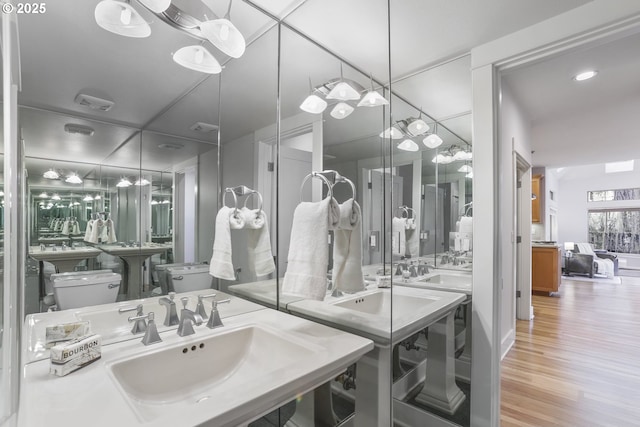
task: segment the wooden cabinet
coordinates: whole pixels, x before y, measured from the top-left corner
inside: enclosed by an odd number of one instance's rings
[[[542,175],[533,175],[531,182],[532,202],[531,200],[532,214],[532,223],[541,223],[541,196],[542,198],[541,189],[541,183]]]
[[[532,291],[558,292],[561,278],[561,249],[557,246],[532,246]]]

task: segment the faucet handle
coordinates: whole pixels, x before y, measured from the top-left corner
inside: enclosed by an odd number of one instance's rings
[[[131,331],[133,335],[147,331],[147,325],[145,319],[149,318],[149,314],[145,315],[143,313],[143,307],[141,303],[135,307],[129,308],[122,308],[118,310],[120,314],[131,311],[137,311],[136,315],[128,318],[128,322],[134,322],[134,324]],[[153,321],[153,315],[151,319]]]
[[[143,304],[139,304],[134,307],[125,307],[119,308],[118,312],[121,314],[126,312],[137,311],[136,316],[142,316],[143,314]]]
[[[204,295],[198,295],[198,301],[197,306],[195,312],[198,314],[205,320],[208,318],[206,311],[204,307],[203,299],[206,298],[212,298],[216,296],[215,292],[210,294]]]
[[[142,340],[143,345],[148,345],[156,343],[162,341],[157,330],[155,323],[155,317],[154,312],[149,312],[148,314],[139,316],[130,317],[128,322],[136,322],[136,324],[141,321],[144,324],[145,319],[148,319],[148,326],[146,327],[145,334]]]
[[[187,303],[188,305],[189,298],[185,296],[186,297],[181,297],[181,299],[180,299],[182,303],[183,307],[183,309],[186,309],[187,307]]]
[[[172,292],[168,292],[168,296],[172,302],[174,300],[176,293],[177,292],[170,291]]]
[[[211,329],[224,326],[222,322],[217,308],[218,304],[227,303],[231,302],[230,298],[218,301],[214,300],[212,302],[212,308],[210,317],[208,322],[206,326]]]

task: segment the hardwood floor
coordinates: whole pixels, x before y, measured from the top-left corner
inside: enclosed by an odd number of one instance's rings
[[[501,423],[502,427],[603,426],[619,427],[640,425],[640,277],[623,277],[620,285],[563,280],[559,293],[550,297],[533,295],[535,320],[531,321],[517,321],[516,343],[502,363],[501,398]]]

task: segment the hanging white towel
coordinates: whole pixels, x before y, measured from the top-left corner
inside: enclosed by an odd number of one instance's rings
[[[240,214],[236,215],[236,209],[223,206],[219,211],[216,217],[215,230],[215,234],[212,257],[210,263],[210,274],[215,277],[227,280],[235,280],[235,274],[232,259],[231,229],[241,229],[244,225],[244,220]]]
[[[110,218],[105,221],[105,227],[107,230],[106,242],[109,243],[116,243],[117,239],[115,231],[115,225],[113,221]]]
[[[92,231],[94,220],[90,220],[87,222],[87,226],[85,232],[84,238],[83,240],[87,242],[91,242],[91,239]]]
[[[91,232],[91,235],[89,239],[89,242],[95,243],[99,243],[100,242],[99,238],[101,237],[102,230],[104,227],[104,221],[100,219],[93,221]]]
[[[81,234],[80,230],[79,223],[78,221],[74,221],[72,231],[71,233],[75,235],[77,235]]]
[[[67,235],[68,233],[69,235],[69,220],[65,220],[63,225],[62,227],[61,234]]]
[[[244,207],[241,210],[241,215],[244,220],[247,231],[247,244],[248,248],[249,264],[254,266],[255,276],[263,276],[272,273],[276,268],[273,258],[267,218],[264,211],[255,209],[254,210]]]
[[[392,236],[391,240],[392,244],[392,254],[396,255],[405,256],[406,254],[406,222],[407,218],[400,218],[394,217],[392,220]]]
[[[293,219],[289,249],[287,270],[284,277],[282,288],[283,294],[323,301],[326,294],[327,288],[328,248],[328,230],[335,227],[339,220],[340,214],[339,207],[335,199],[328,197],[319,202],[302,202],[295,209]]]
[[[352,198],[339,205],[340,215],[339,223],[334,230],[333,261],[332,279],[335,289],[348,293],[353,293],[361,291],[365,289],[364,279],[362,269],[362,231],[361,208]]]
[[[415,227],[415,222],[413,219],[409,219],[413,222],[413,226],[405,230],[406,246],[406,251],[405,255],[411,257],[419,257],[419,241],[418,237],[419,233],[417,231]]]

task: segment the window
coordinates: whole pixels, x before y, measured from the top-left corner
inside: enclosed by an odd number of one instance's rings
[[[612,252],[640,254],[640,209],[621,209],[619,210],[588,210],[588,237],[589,241],[596,249],[605,249]]]
[[[622,200],[640,200],[640,188],[632,188],[630,189],[604,190],[598,191],[587,191],[588,202],[615,201]]]

